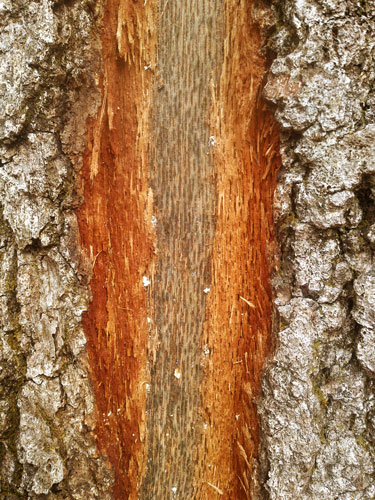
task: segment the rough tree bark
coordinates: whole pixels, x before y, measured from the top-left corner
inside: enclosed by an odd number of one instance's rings
[[[265,374],[261,410],[267,475],[266,484],[271,499],[369,499],[375,496],[374,469],[374,372],[375,364],[374,307],[375,303],[374,244],[375,118],[374,53],[375,5],[373,1],[308,1],[277,2],[273,5],[279,14],[277,29],[271,43],[278,55],[272,65],[265,93],[277,106],[276,116],[281,126],[282,167],[276,193],[275,211],[280,249],[280,265],[274,279],[276,318],[276,351]]]
[[[375,334],[374,327],[375,285],[373,251],[375,243],[374,62],[375,1],[331,0],[4,0],[0,2],[0,329],[0,499],[247,499],[366,500],[375,498],[374,413]]]

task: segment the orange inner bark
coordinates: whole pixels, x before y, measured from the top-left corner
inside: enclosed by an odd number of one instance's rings
[[[147,381],[146,348],[148,335],[147,318],[147,299],[142,279],[153,256],[153,243],[148,214],[147,183],[147,92],[151,77],[144,69],[144,63],[153,57],[151,27],[152,9],[139,4],[117,0],[109,0],[106,7],[102,39],[104,71],[103,78],[103,100],[96,119],[88,126],[88,143],[82,174],[83,205],[77,210],[82,244],[93,264],[93,276],[90,284],[92,299],[88,313],[84,314],[83,323],[86,334],[98,415],[96,431],[99,449],[107,455],[114,469],[116,478],[114,493],[116,498],[137,499],[138,482],[144,466],[143,458],[145,415],[145,385]]]
[[[258,487],[254,479],[259,438],[259,427],[256,406],[263,363],[271,348],[272,292],[270,282],[271,263],[269,255],[273,240],[272,205],[277,173],[280,164],[278,127],[261,96],[268,61],[258,53],[264,41],[251,16],[251,2],[225,1],[225,27],[224,60],[219,87],[216,91],[212,111],[212,135],[216,137],[215,162],[217,185],[217,222],[211,262],[212,283],[207,303],[206,324],[201,347],[206,354],[204,383],[201,388],[204,425],[200,459],[195,471],[185,471],[195,476],[195,499],[242,499],[257,498]],[[154,6],[151,1],[108,0],[104,18],[103,43],[103,102],[96,119],[89,123],[87,148],[82,175],[83,204],[78,211],[82,245],[94,265],[91,283],[92,301],[83,321],[86,334],[98,414],[96,433],[99,449],[108,456],[116,475],[114,498],[136,500],[147,456],[147,437],[145,433],[146,384],[149,379],[146,347],[148,342],[148,304],[142,277],[150,275],[154,251],[147,169],[148,143],[153,137],[147,126],[152,97],[151,86],[152,72],[144,69],[155,60]]]
[[[204,344],[210,350],[202,394],[202,403],[206,420],[201,463],[196,477],[200,485],[198,499],[245,499],[258,498],[258,488],[256,471],[259,442],[259,427],[256,402],[260,394],[261,373],[264,362],[271,349],[272,293],[270,278],[272,263],[270,256],[273,243],[273,198],[280,161],[279,148],[279,129],[262,96],[263,83],[268,62],[259,52],[264,43],[258,26],[251,18],[252,2],[235,2],[227,0],[225,8],[226,24],[226,37],[223,69],[213,111],[213,133],[217,138],[216,167],[218,200],[216,232],[212,258],[212,288],[209,296]]]

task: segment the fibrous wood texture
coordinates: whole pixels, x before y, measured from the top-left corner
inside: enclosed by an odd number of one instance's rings
[[[210,112],[212,88],[222,57],[222,2],[212,2],[183,0],[161,5],[158,28],[157,89],[154,95],[151,137],[152,145],[150,179],[154,200],[157,260],[151,282],[149,298],[153,311],[151,329],[155,344],[152,350],[150,388],[147,404],[149,434],[147,471],[141,491],[145,499],[180,497],[192,498],[194,493],[193,472],[199,458],[198,445],[202,438],[202,430],[200,385],[202,380],[202,334],[204,326],[207,291],[211,286],[210,263],[215,225],[215,195],[213,149],[210,145]]]
[[[96,121],[89,124],[89,141],[82,174],[84,203],[78,212],[82,243],[93,265],[93,276],[91,281],[92,303],[83,321],[88,341],[88,348],[98,411],[97,440],[100,448],[109,458],[113,466],[116,478],[114,493],[117,498],[135,498],[143,467],[143,448],[145,444],[145,399],[148,370],[146,352],[148,327],[145,289],[142,282],[153,253],[147,179],[147,145],[149,138],[146,117],[150,107],[149,82],[151,75],[144,68],[153,59],[152,22],[152,7],[125,1],[109,0],[104,13],[102,43],[104,68],[101,82],[103,97]]]
[[[219,486],[225,498],[258,498],[260,494],[258,484],[257,467],[259,432],[256,405],[260,392],[260,379],[264,361],[270,350],[271,343],[272,295],[270,284],[270,272],[273,266],[273,225],[272,202],[280,160],[279,155],[278,128],[262,97],[263,84],[267,63],[261,48],[264,42],[259,25],[253,17],[257,13],[265,24],[270,14],[268,10],[254,10],[254,4],[244,2],[239,4],[228,1],[224,3],[224,58],[211,115],[217,143],[215,150],[216,196],[216,228],[211,262],[212,286],[207,305],[204,344],[209,352],[203,385],[202,397],[205,419],[205,429],[199,471],[196,477],[199,482],[199,498],[212,498],[213,492],[208,482]]]
[[[86,142],[84,130],[88,116],[95,116],[100,97],[95,81],[101,70],[98,26],[101,16],[101,3],[82,0],[69,2],[6,0],[0,3],[0,263],[0,498],[4,500],[82,498],[109,500],[112,496],[112,474],[105,459],[99,455],[93,433],[95,425],[95,409],[81,317],[89,302],[88,288],[89,266],[81,254],[75,210],[79,204],[75,186]]]
[[[103,100],[96,122],[90,123],[90,137],[84,171],[85,201],[79,213],[82,240],[94,265],[91,287],[93,298],[85,323],[99,413],[98,440],[101,450],[109,456],[116,472],[115,497],[120,498],[169,499],[250,498],[258,493],[256,477],[259,434],[256,408],[262,365],[270,347],[271,317],[270,260],[267,253],[272,239],[272,199],[278,165],[278,130],[261,96],[267,61],[261,51],[264,40],[260,25],[253,17],[254,4],[235,1],[195,1],[134,3],[109,1],[104,19],[103,50],[104,55]]]
[[[375,358],[375,208],[375,83],[375,0],[184,0],[1,0],[0,11],[0,498],[6,500],[218,499],[327,500],[374,500]],[[274,209],[277,246],[273,244],[272,199],[278,165],[278,131],[261,93],[273,104],[280,131],[282,165],[277,180]],[[270,271],[273,267],[274,345],[261,375],[271,341]],[[275,57],[268,72],[264,41]]]

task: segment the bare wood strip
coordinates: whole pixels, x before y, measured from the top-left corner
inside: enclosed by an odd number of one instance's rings
[[[153,327],[157,334],[156,356],[151,368],[150,392],[147,402],[148,426],[148,452],[147,473],[144,479],[141,496],[145,500],[192,499],[194,470],[199,458],[197,454],[202,432],[200,387],[202,375],[201,364],[203,352],[201,346],[205,317],[205,303],[211,287],[210,264],[215,223],[216,193],[214,179],[213,151],[216,139],[210,136],[209,119],[212,93],[211,84],[220,65],[222,52],[222,37],[217,35],[220,31],[222,0],[190,0],[170,1],[160,0],[157,68],[159,81],[154,95],[152,124],[154,133],[151,155],[151,183],[154,199],[154,216],[157,221],[157,263],[150,287],[150,300],[154,307]]]
[[[91,281],[92,303],[83,321],[86,334],[98,414],[96,432],[99,447],[108,457],[115,472],[114,498],[138,499],[138,484],[145,465],[143,447],[145,440],[145,383],[148,379],[145,346],[147,342],[147,299],[142,280],[152,259],[153,249],[151,222],[148,211],[147,170],[148,126],[151,92],[151,73],[144,70],[144,66],[154,61],[155,53],[153,38],[153,1],[133,3],[127,0],[108,0],[103,21],[104,26],[102,38],[103,56],[103,101],[96,120],[88,123],[88,144],[82,174],[82,187],[84,202],[78,211],[78,215],[82,245],[93,262],[93,276]]]
[[[256,399],[259,395],[262,366],[271,346],[272,295],[270,285],[270,266],[268,247],[272,240],[272,204],[277,172],[280,164],[278,136],[278,129],[261,96],[263,78],[268,64],[259,52],[264,41],[258,27],[251,18],[252,2],[225,0],[225,44],[224,63],[212,117],[213,131],[219,145],[215,151],[215,163],[218,182],[217,190],[226,201],[225,208],[218,213],[212,260],[212,288],[208,299],[206,330],[203,342],[211,353],[207,362],[202,395],[205,413],[205,430],[201,453],[202,459],[196,475],[196,483],[202,482],[195,498],[201,500],[210,500],[212,497],[203,482],[219,483],[225,499],[259,499],[259,486],[257,482],[257,458],[259,439]]]

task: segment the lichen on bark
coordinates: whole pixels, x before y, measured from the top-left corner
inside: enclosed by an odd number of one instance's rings
[[[0,106],[2,113],[0,120],[0,186],[2,206],[0,224],[0,462],[0,498],[9,499],[110,498],[112,477],[104,459],[97,452],[93,432],[95,420],[94,401],[88,373],[84,335],[81,324],[81,313],[87,308],[89,297],[87,281],[91,266],[80,255],[76,217],[73,212],[80,200],[75,186],[85,142],[85,123],[96,111],[100,97],[97,85],[100,70],[99,33],[102,3],[89,0],[71,1],[35,0],[5,0],[0,3]]]
[[[264,95],[276,105],[276,117],[282,127],[281,150],[283,163],[276,192],[275,213],[280,251],[280,265],[274,276],[276,349],[263,378],[263,396],[260,404],[263,438],[263,461],[266,489],[270,499],[333,500],[371,499],[375,497],[374,402],[374,362],[375,358],[374,313],[375,300],[374,237],[375,156],[373,146],[375,136],[374,109],[375,89],[374,53],[375,5],[373,1],[289,0],[273,2],[278,22],[270,45],[276,53]]]

